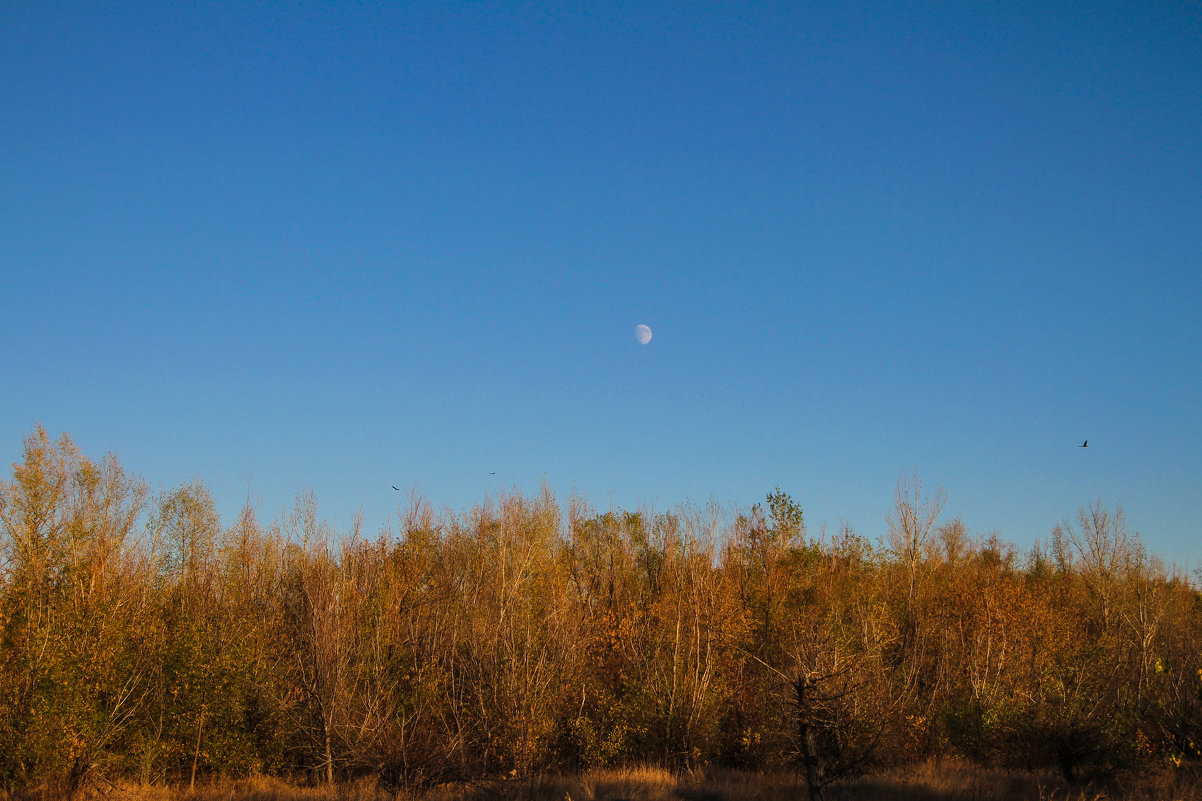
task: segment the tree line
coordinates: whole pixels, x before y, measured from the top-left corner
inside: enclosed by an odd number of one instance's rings
[[[1028,550],[969,532],[961,520],[941,521],[942,493],[925,494],[916,476],[902,478],[886,538],[872,543],[848,528],[811,533],[796,500],[778,489],[750,509],[682,508],[672,512],[597,511],[581,499],[511,493],[458,513],[438,512],[418,498],[378,534],[330,529],[310,492],[266,524],[251,505],[223,526],[210,493],[199,480],[156,495],[112,456],[91,460],[65,435],[55,442],[38,426],[0,491],[0,789],[42,788],[67,795],[99,781],[195,783],[199,778],[259,774],[330,783],[369,774],[396,786],[630,764],[800,770],[816,796],[828,782],[872,767],[952,755],[997,765],[1054,766],[1071,779],[1090,771],[1137,770],[1198,759],[1202,736],[1202,596],[1194,584],[1148,555],[1117,509],[1093,503]]]

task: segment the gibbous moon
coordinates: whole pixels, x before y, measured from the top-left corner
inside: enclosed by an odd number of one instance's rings
[[[652,338],[652,331],[646,324],[638,324],[635,329],[635,336],[639,343],[645,345],[649,343]]]

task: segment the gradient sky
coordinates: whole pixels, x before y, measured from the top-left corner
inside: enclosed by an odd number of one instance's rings
[[[1151,550],[1194,568],[1202,563],[1202,15],[1196,2],[701,3],[4,3],[0,17],[0,444],[10,463],[35,424],[70,433],[90,456],[111,451],[158,490],[204,479],[227,521],[250,494],[268,520],[307,486],[339,529],[360,509],[370,532],[395,516],[401,486],[458,512],[504,489],[584,493],[595,506],[751,505],[778,484],[803,506],[811,530],[845,521],[870,539],[882,535],[899,476],[910,470],[948,494],[945,516],[1027,547],[1092,500],[1122,507]],[[637,323],[654,329],[650,345],[636,343]]]

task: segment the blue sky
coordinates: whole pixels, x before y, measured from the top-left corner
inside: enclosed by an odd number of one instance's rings
[[[585,493],[594,505],[753,504],[778,484],[802,504],[811,530],[845,521],[866,537],[881,536],[899,475],[911,470],[949,495],[945,515],[1026,546],[1093,500],[1120,505],[1153,551],[1198,567],[1202,554],[1202,10],[1189,3],[937,3],[5,4],[0,16],[0,443],[14,461],[34,425],[71,433],[89,455],[112,451],[159,490],[201,477],[228,519],[250,494],[268,519],[307,486],[340,528],[360,509],[372,532],[396,513],[398,485],[458,511],[504,489]],[[635,342],[637,323],[654,329],[650,345]]]

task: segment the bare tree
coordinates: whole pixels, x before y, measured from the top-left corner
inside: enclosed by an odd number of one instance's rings
[[[894,553],[906,568],[909,582],[909,598],[913,601],[916,582],[920,567],[932,544],[932,533],[933,527],[946,502],[946,495],[942,487],[929,497],[923,497],[922,484],[915,470],[899,478],[895,499],[895,508],[887,520],[889,529],[888,542]]]

